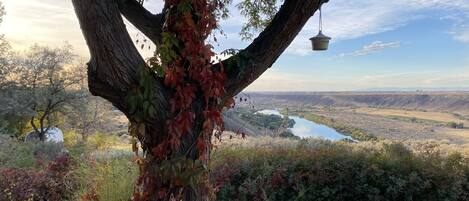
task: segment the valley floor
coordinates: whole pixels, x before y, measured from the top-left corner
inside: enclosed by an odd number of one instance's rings
[[[466,128],[460,129],[451,128],[446,125],[450,122],[464,123],[467,127],[467,120],[458,118],[450,113],[440,112],[435,112],[415,111],[395,109],[361,108],[330,107],[328,108],[315,108],[308,111],[312,113],[330,118],[347,126],[351,126],[363,129],[381,139],[386,139],[403,141],[416,140],[434,140],[452,144],[469,144],[469,129]]]

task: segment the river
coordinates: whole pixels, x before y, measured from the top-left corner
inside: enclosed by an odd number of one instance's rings
[[[340,140],[347,139],[354,141],[352,137],[343,135],[334,129],[324,125],[319,124],[297,116],[288,116],[295,121],[294,127],[289,129],[293,134],[302,138],[307,138],[312,137],[321,138],[334,141]],[[284,116],[277,110],[262,110],[257,112],[258,113],[270,115],[271,114],[275,115]]]

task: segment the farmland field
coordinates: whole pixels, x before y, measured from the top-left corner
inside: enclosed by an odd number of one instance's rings
[[[396,116],[412,118],[421,119],[430,121],[447,123],[450,122],[458,122],[463,123],[468,125],[469,121],[460,118],[456,115],[450,113],[442,112],[417,111],[413,110],[394,109],[374,108],[362,107],[364,108],[358,108],[350,109],[349,111],[358,113],[362,113],[366,114],[384,116]]]

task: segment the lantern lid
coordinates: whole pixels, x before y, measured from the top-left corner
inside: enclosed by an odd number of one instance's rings
[[[331,37],[329,37],[323,34],[322,31],[318,31],[320,32],[314,37],[310,38],[310,40],[314,40],[323,39],[331,40]]]

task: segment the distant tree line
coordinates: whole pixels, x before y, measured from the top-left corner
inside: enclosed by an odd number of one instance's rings
[[[453,121],[447,123],[447,125],[448,127],[458,129],[462,129],[464,128],[464,124],[462,123],[451,122]]]
[[[251,110],[239,108],[239,109],[235,110],[239,117],[243,120],[249,123],[254,126],[261,128],[264,128],[272,130],[272,131],[283,130],[287,128],[291,128],[294,126],[295,122],[294,120],[289,118],[286,116],[273,115],[273,114],[269,115],[260,113],[257,113],[253,110]]]

